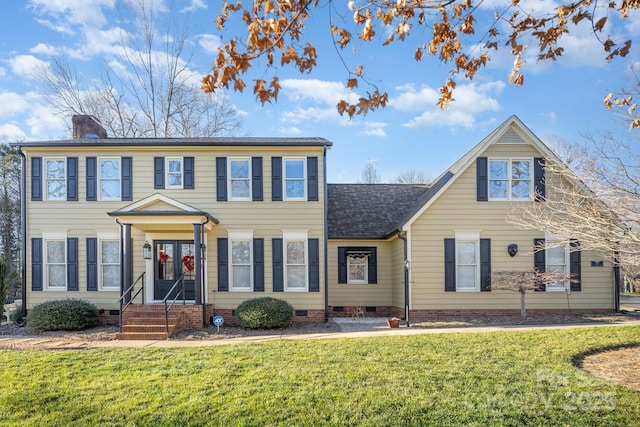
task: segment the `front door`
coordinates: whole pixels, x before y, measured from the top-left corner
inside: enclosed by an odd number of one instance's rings
[[[154,300],[163,300],[174,284],[179,277],[184,275],[185,297],[186,300],[195,300],[194,263],[194,245],[193,240],[154,240]],[[178,294],[176,289],[169,297],[173,298]],[[178,299],[183,298],[179,294]]]

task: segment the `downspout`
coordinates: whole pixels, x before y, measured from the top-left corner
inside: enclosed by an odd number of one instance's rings
[[[20,219],[21,223],[20,227],[21,241],[21,281],[22,305],[21,309],[23,318],[26,318],[27,312],[27,287],[26,264],[26,253],[27,243],[26,239],[27,233],[26,226],[26,164],[27,166],[26,156],[18,145],[17,150],[21,157],[21,186],[20,190],[21,206],[21,210]]]
[[[404,266],[404,306],[406,326],[408,327],[410,326],[409,311],[409,272],[408,249],[408,242],[406,237],[402,235],[402,228],[398,228],[397,235],[399,239],[403,240]]]
[[[614,251],[614,308],[615,312],[620,312],[620,300],[621,278],[620,259],[618,251]]]
[[[202,316],[203,326],[207,326],[206,300],[205,285],[204,287],[205,276],[204,271],[206,267],[206,257],[204,240],[205,232],[204,234],[205,225],[209,223],[209,218],[207,215],[205,223],[201,223],[200,236],[200,243],[202,247],[198,248],[200,255],[200,281],[199,285],[201,289],[201,299],[203,308],[202,311]]]
[[[328,299],[329,295],[328,290],[328,215],[328,205],[327,182],[327,161],[326,163],[327,149],[324,145],[323,152],[323,205],[324,213],[323,217],[324,227],[324,300],[325,322],[328,322],[329,318],[329,310]]]
[[[125,286],[124,275],[124,271],[122,255],[125,252],[123,247],[124,243],[123,230],[123,225],[119,219],[115,218],[116,223],[119,225],[120,231],[119,239],[120,241],[120,256],[121,260],[120,265],[120,280],[121,284],[120,295],[120,299],[123,295],[124,291],[128,286]]]

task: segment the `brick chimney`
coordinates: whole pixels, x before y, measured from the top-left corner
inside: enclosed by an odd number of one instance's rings
[[[86,115],[73,115],[72,119],[73,129],[73,140],[86,139],[103,139],[107,138],[106,130],[102,127],[99,121],[94,116]]]

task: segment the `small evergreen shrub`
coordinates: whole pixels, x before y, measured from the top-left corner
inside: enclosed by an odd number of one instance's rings
[[[245,301],[239,305],[235,312],[239,322],[242,327],[253,329],[261,329],[284,328],[291,324],[293,317],[293,308],[288,302],[270,297],[262,297]]]
[[[22,305],[16,305],[16,311],[12,312],[9,320],[16,323],[21,323],[24,321],[24,317],[22,311]]]
[[[40,332],[54,330],[80,330],[92,327],[98,325],[98,309],[91,303],[86,301],[74,299],[48,301],[35,306],[28,314],[26,319],[27,323],[27,328],[35,332]]]

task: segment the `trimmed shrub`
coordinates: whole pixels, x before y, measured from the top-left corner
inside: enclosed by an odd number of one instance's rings
[[[24,317],[22,313],[22,305],[16,305],[16,311],[12,312],[10,316],[10,320],[13,322],[17,323],[21,323],[24,321]]]
[[[92,327],[98,325],[98,309],[91,303],[86,301],[74,299],[48,301],[35,306],[28,314],[26,319],[27,323],[27,328],[35,332],[39,332],[55,330],[80,330]]]
[[[270,297],[262,297],[245,301],[238,306],[235,313],[241,326],[246,328],[255,329],[261,329],[284,328],[291,324],[293,317],[293,308],[288,302]]]

